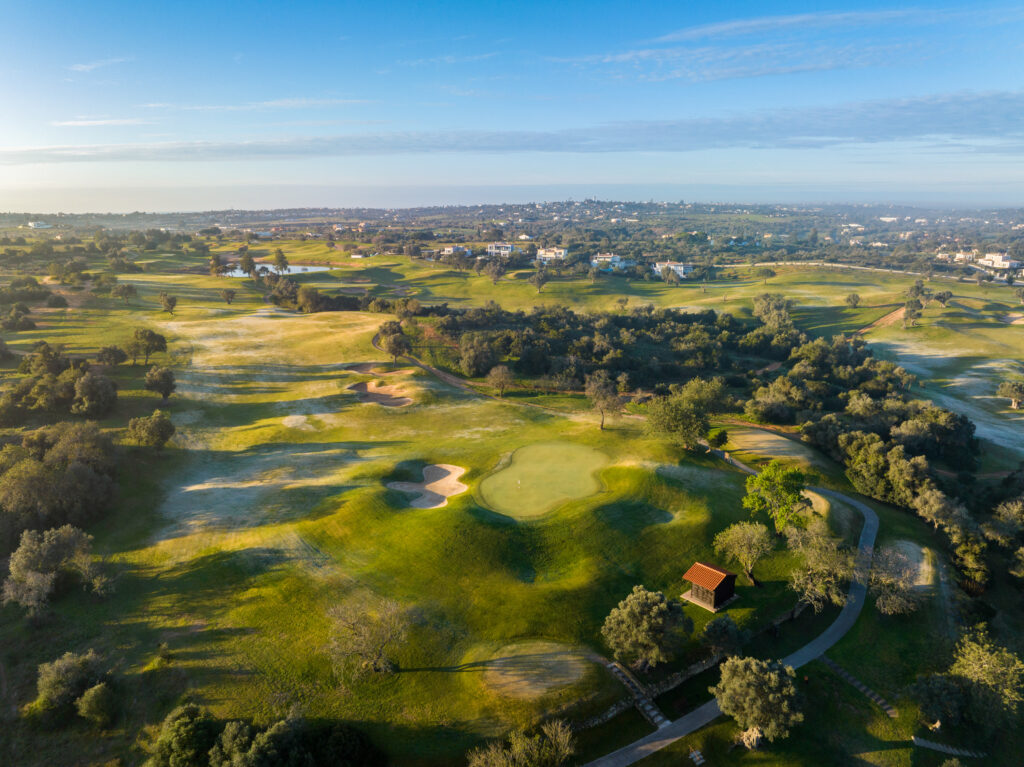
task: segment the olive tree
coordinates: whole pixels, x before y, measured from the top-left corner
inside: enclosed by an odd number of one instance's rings
[[[756,748],[763,738],[771,742],[787,736],[791,728],[803,721],[798,693],[794,683],[795,674],[792,667],[783,666],[779,661],[768,661],[747,657],[734,657],[726,660],[720,666],[721,676],[718,684],[708,689],[715,697],[722,712],[734,719],[743,732],[742,741],[750,748]]]
[[[176,385],[174,373],[170,368],[157,366],[153,366],[146,374],[144,384],[144,388],[153,392],[160,394],[165,402],[176,389]]]
[[[757,562],[773,550],[774,544],[770,531],[765,525],[754,522],[743,522],[733,524],[715,536],[714,547],[716,551],[737,561],[743,569],[744,573],[750,582],[754,584],[753,569]]]
[[[787,532],[789,546],[801,556],[802,562],[790,573],[790,588],[796,592],[801,602],[810,606],[815,612],[819,612],[828,604],[843,606],[846,601],[845,585],[853,575],[853,559],[850,553],[841,546],[840,541],[830,534],[825,521],[819,518],[812,521],[807,529],[792,528]]]
[[[745,484],[746,494],[742,502],[744,507],[753,514],[763,514],[773,520],[776,532],[780,534],[790,523],[794,515],[806,507],[808,503],[804,495],[805,485],[805,475],[799,469],[787,468],[781,461],[773,460],[762,469],[760,473],[748,477]]]
[[[997,396],[1010,400],[1010,407],[1013,409],[1019,409],[1022,401],[1024,401],[1024,379],[1010,380],[1001,382],[997,389]]]
[[[487,385],[497,391],[499,397],[503,397],[504,393],[514,382],[512,375],[508,367],[504,365],[497,365],[490,370],[487,376]]]
[[[150,416],[142,416],[130,419],[128,426],[127,433],[129,440],[142,446],[153,447],[159,452],[173,436],[176,430],[168,415],[163,411],[158,409]]]
[[[586,377],[585,388],[586,395],[590,400],[592,407],[600,413],[600,430],[604,429],[606,415],[618,413],[621,409],[621,403],[615,382],[610,377],[607,371],[599,370]]]
[[[541,725],[539,733],[530,735],[520,730],[513,731],[508,737],[506,742],[494,742],[486,746],[475,749],[468,754],[468,767],[559,767],[567,763],[575,752],[575,740],[570,727],[563,720],[554,720]]]
[[[888,546],[880,549],[875,553],[871,568],[870,587],[874,591],[877,610],[884,615],[895,615],[908,614],[917,610],[921,602],[921,591],[915,587],[919,567],[911,559],[906,552],[894,546]]]
[[[628,660],[644,668],[672,660],[693,628],[692,622],[684,613],[681,603],[666,598],[662,592],[650,592],[641,585],[636,585],[628,596],[612,609],[602,626],[602,635],[618,660]]]

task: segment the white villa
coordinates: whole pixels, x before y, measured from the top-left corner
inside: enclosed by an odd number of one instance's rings
[[[1019,269],[1023,266],[1021,262],[1008,257],[1006,253],[987,253],[975,262],[979,265],[997,269]]]
[[[467,256],[471,255],[471,250],[461,245],[452,245],[444,248],[440,253],[445,256],[462,255]]]
[[[537,251],[536,260],[546,263],[553,261],[561,261],[565,259],[567,255],[567,249],[563,248],[542,248]]]
[[[599,253],[591,259],[591,266],[603,270],[622,270],[636,265],[636,261],[632,259],[624,258],[617,254],[607,253]]]
[[[495,242],[488,245],[486,251],[489,257],[509,258],[517,250],[514,245],[508,242]]]
[[[33,221],[28,223],[28,227],[32,229],[49,229],[53,227],[49,224],[41,221]]]
[[[652,267],[652,271],[657,278],[661,278],[664,269],[668,268],[673,272],[681,279],[687,279],[693,272],[695,268],[692,263],[688,263],[672,261],[656,262]]]

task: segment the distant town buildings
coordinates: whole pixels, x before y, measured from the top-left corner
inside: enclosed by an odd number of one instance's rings
[[[49,224],[41,221],[33,221],[28,223],[28,228],[35,229],[49,229],[53,227]]]

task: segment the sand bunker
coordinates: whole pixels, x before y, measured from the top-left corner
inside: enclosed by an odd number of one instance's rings
[[[891,326],[902,320],[905,313],[905,307],[900,307],[857,331],[857,334],[865,334],[875,329]]]
[[[533,699],[577,683],[583,678],[590,662],[581,650],[557,643],[542,641],[528,641],[507,645],[501,648],[489,659],[470,666],[478,665],[483,669],[482,680],[485,686],[500,696],[522,699]]]
[[[930,557],[926,557],[924,548],[913,542],[908,540],[895,541],[891,546],[907,557],[915,568],[917,573],[914,583],[915,588],[922,589],[927,588],[933,584],[935,575],[934,568]]]
[[[356,393],[361,402],[378,404],[387,407],[403,407],[412,404],[412,398],[401,396],[400,389],[394,386],[380,385],[375,382],[362,382],[350,385],[348,389]]]
[[[1000,319],[1003,323],[1015,325],[1024,324],[1024,313],[1010,313],[1002,316]]]
[[[802,443],[797,439],[791,439],[764,429],[749,427],[728,428],[729,449],[737,450],[759,456],[795,461],[819,466],[827,464],[823,456],[819,455],[814,449]]]
[[[424,481],[420,483],[404,482],[391,482],[387,484],[387,488],[408,493],[416,493],[417,497],[408,502],[411,507],[426,509],[437,508],[445,506],[449,497],[463,493],[468,490],[468,486],[457,480],[465,472],[466,468],[447,464],[434,464],[425,466],[423,470]]]

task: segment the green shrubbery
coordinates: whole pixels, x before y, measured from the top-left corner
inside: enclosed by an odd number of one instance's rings
[[[299,717],[290,717],[263,729],[238,721],[223,723],[195,704],[186,704],[174,710],[165,718],[152,755],[147,763],[148,767],[299,767],[319,765],[331,765],[337,767],[374,767],[385,764],[385,759],[360,730],[344,724],[311,722]]]

